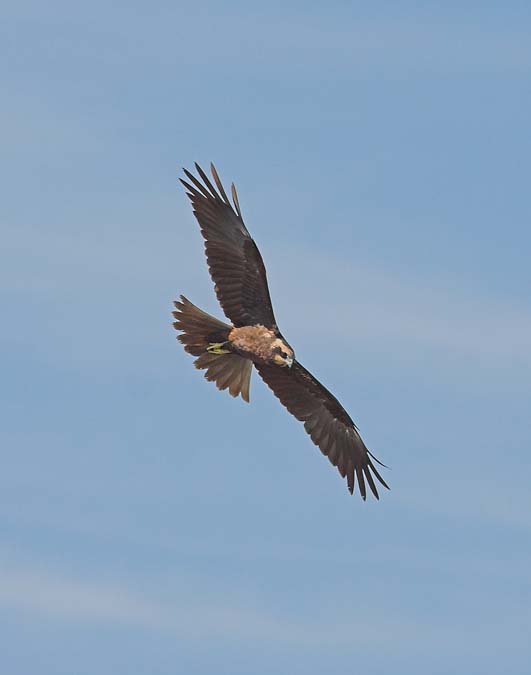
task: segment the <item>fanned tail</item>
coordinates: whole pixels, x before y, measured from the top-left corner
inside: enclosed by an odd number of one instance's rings
[[[210,381],[214,381],[219,390],[228,389],[233,398],[239,395],[249,403],[250,380],[252,368],[252,362],[223,348],[233,327],[200,310],[181,294],[180,301],[174,302],[175,310],[173,314],[176,320],[173,325],[175,329],[182,332],[178,337],[187,352],[197,357],[194,364],[197,369],[206,369],[205,378]]]

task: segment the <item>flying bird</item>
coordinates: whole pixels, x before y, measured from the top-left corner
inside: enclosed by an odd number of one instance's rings
[[[220,390],[227,389],[233,397],[240,396],[249,403],[250,380],[253,366],[284,407],[301,422],[314,443],[347,481],[348,490],[353,494],[357,480],[361,496],[365,501],[368,485],[374,497],[379,498],[375,477],[385,488],[389,488],[375,466],[375,462],[382,464],[367,449],[354,422],[336,398],[307,370],[296,360],[294,352],[279,330],[273,311],[264,264],[260,253],[244,223],[235,186],[231,185],[232,204],[212,163],[211,172],[215,186],[199,165],[195,164],[199,178],[183,168],[187,180],[180,179],[186,190],[205,241],[205,250],[208,266],[220,305],[231,324],[219,320],[198,308],[182,295],[175,303],[174,328],[181,333],[178,338],[188,353],[196,357],[195,367],[204,370],[206,379],[215,383]]]

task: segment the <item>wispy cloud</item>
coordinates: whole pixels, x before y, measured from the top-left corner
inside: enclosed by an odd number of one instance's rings
[[[181,65],[189,54],[193,54],[193,68],[207,68],[212,73],[223,67],[225,78],[251,71],[256,76],[280,65],[279,77],[292,77],[295,71],[300,80],[333,67],[335,76],[381,72],[406,75],[498,71],[525,71],[531,64],[531,49],[526,31],[513,20],[501,25],[494,17],[471,15],[469,19],[460,12],[453,18],[450,9],[442,15],[408,16],[406,12],[391,19],[347,9],[326,13],[306,7],[304,14],[282,6],[282,21],[278,21],[278,10],[273,5],[261,10],[239,6],[229,9],[205,5],[189,7],[186,24],[182,24],[182,11],[179,6],[166,8],[163,14],[155,13],[125,17],[122,12],[107,11],[105,29],[95,28],[89,18],[99,10],[97,4],[80,13],[71,14],[66,4],[60,20],[51,22],[49,16],[39,17],[39,7],[32,14],[32,21],[25,26],[48,59],[53,57],[55,51],[72,53],[72,34],[81,31],[83,38],[76,42],[74,52],[81,63],[117,67],[130,65],[132,54],[140,67],[156,66],[156,73]],[[135,33],[156,28],[158,37],[156,42],[134,40]],[[54,48],[41,40],[51,30],[55,31]],[[9,20],[20,20],[24,13],[17,10]],[[196,49],[199,34],[206,49]],[[212,53],[223,55],[222,59],[212,59]]]
[[[473,291],[436,284],[431,280],[407,275],[403,270],[396,276],[369,263],[348,264],[340,259],[333,259],[317,253],[304,252],[305,266],[300,275],[294,275],[286,265],[278,269],[281,278],[274,279],[271,285],[290,289],[281,295],[273,293],[273,297],[282,297],[286,304],[286,316],[294,328],[307,325],[308,317],[318,318],[313,335],[318,343],[332,334],[337,344],[345,343],[363,345],[400,352],[429,348],[435,352],[455,354],[493,366],[515,365],[531,367],[531,309],[509,299],[484,294],[479,290]],[[320,270],[318,281],[311,273],[312,268]],[[305,329],[304,340],[312,340],[312,334]],[[293,305],[288,297],[298,299]]]
[[[471,366],[517,369],[531,367],[531,309],[515,301],[476,289],[460,289],[400,271],[394,274],[368,261],[350,264],[340,257],[334,258],[315,251],[290,250],[283,247],[283,263],[276,259],[270,281],[277,316],[286,335],[299,345],[320,345],[332,336],[336,345],[349,345],[366,351],[413,355],[426,349],[436,354],[449,356],[447,367],[464,368]],[[106,229],[104,245],[98,233],[86,228],[74,228],[75,234],[40,233],[31,228],[8,228],[7,246],[14,252],[13,260],[23,254],[29,237],[34,248],[47,254],[25,258],[28,274],[15,275],[9,262],[3,273],[4,290],[35,293],[45,302],[48,295],[55,304],[62,293],[68,299],[96,293],[91,302],[97,301],[97,308],[85,305],[84,313],[97,311],[102,318],[116,311],[112,293],[126,295],[120,302],[125,309],[131,297],[137,310],[143,298],[149,297],[149,313],[168,304],[168,332],[171,296],[186,277],[186,288],[200,287],[192,299],[209,311],[222,315],[208,290],[211,286],[203,262],[185,256],[176,273],[173,249],[166,243],[175,238],[166,232],[156,241],[150,233],[130,232],[125,235],[117,228]],[[80,350],[88,359],[99,336],[90,334],[90,323],[85,329],[89,346],[83,344],[83,334],[75,338]],[[193,230],[185,231],[186,245],[200,254],[197,238]],[[293,274],[292,261],[302,256],[306,262],[300,274]],[[116,261],[126,250],[128,265],[116,272]],[[153,327],[135,326],[136,337],[145,331],[151,335]],[[71,315],[64,313],[65,331],[71,331]],[[307,331],[308,320],[313,321],[313,331]],[[61,334],[61,326],[55,325],[56,334]],[[319,270],[318,279],[310,270]],[[96,260],[98,275],[93,274]],[[110,348],[105,337],[106,353]]]
[[[498,646],[521,645],[522,631],[509,629],[500,631],[498,620],[485,621],[475,626],[473,634],[443,617],[432,616],[429,622],[414,620],[404,611],[395,616],[391,611],[370,613],[366,611],[353,621],[354,610],[345,616],[345,609],[335,610],[331,616],[316,616],[306,618],[277,615],[235,607],[233,602],[203,604],[189,599],[172,603],[153,600],[122,585],[106,585],[52,575],[35,570],[0,567],[0,606],[34,616],[57,620],[113,626],[125,626],[172,634],[177,640],[190,641],[208,639],[210,644],[220,640],[310,649],[315,652],[325,649],[336,648],[346,652],[364,648],[370,651],[381,649],[383,635],[387,651],[398,653],[410,649],[408,645],[415,642],[423,652],[450,645],[453,654],[477,649],[482,641],[496,637]],[[511,624],[524,625],[529,618],[528,614],[516,618]]]
[[[19,569],[15,570],[3,567],[0,582],[0,603],[5,607],[62,619],[70,619],[149,626],[163,625],[161,608],[152,605],[144,599],[136,597],[123,588],[111,587],[71,580],[28,569]]]
[[[499,25],[478,26],[476,22],[467,24],[447,21],[398,19],[394,20],[360,19],[347,14],[340,26],[337,22],[327,24],[326,18],[321,14],[317,17],[285,16],[281,23],[266,16],[260,23],[260,30],[256,30],[256,17],[234,17],[244,44],[247,35],[249,62],[260,66],[267,51],[275,61],[281,60],[289,71],[300,61],[305,63],[314,62],[318,70],[334,62],[338,76],[342,70],[351,74],[360,74],[374,70],[394,74],[405,72],[410,76],[416,74],[498,70],[523,71],[531,65],[531,50],[525,32],[514,26],[501,29]],[[239,56],[242,42],[225,46],[225,53],[229,58]],[[207,25],[205,29],[214,43],[218,40],[220,33]],[[271,35],[276,36],[273,44]]]
[[[210,639],[243,640],[278,643],[300,647],[318,644],[322,646],[341,645],[345,646],[378,644],[380,627],[372,626],[366,619],[355,624],[329,625],[325,626],[298,618],[293,620],[232,606],[230,602],[206,604],[185,598],[172,604],[151,599],[122,585],[103,585],[83,580],[75,580],[28,569],[13,569],[2,567],[0,581],[0,606],[34,615],[46,616],[52,619],[137,627],[150,630],[174,633],[179,639],[194,640],[208,635]],[[393,631],[399,630],[404,638],[419,627],[395,625]]]
[[[528,488],[530,473],[527,469],[510,477],[510,485],[506,487],[497,475],[476,477],[469,475],[465,478],[452,477],[451,488],[454,499],[448,499],[448,485],[445,481],[435,480],[426,482],[420,478],[416,481],[414,490],[396,496],[400,502],[424,513],[445,518],[450,522],[454,521],[492,528],[520,531],[524,533],[531,531],[531,501]]]

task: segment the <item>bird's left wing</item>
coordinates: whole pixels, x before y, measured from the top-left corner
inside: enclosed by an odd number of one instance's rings
[[[197,179],[191,172],[183,169],[189,181],[181,180],[186,189],[205,241],[205,251],[208,265],[218,299],[227,317],[237,326],[260,324],[272,329],[277,329],[268,287],[265,268],[260,252],[244,224],[235,187],[232,185],[233,206],[229,200],[214,166],[210,164],[215,188],[205,173],[197,163],[196,168],[201,180]]]
[[[337,467],[342,477],[346,477],[349,491],[353,494],[356,478],[362,498],[366,499],[366,480],[374,497],[379,498],[373,474],[384,487],[388,486],[375,467],[372,460],[378,461],[367,449],[353,421],[335,397],[299,363],[295,361],[291,368],[254,363],[261,377],[288,411],[304,424],[305,429],[313,441],[333,465]]]

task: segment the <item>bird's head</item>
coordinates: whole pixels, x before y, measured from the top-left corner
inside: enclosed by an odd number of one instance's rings
[[[294,359],[294,352],[284,341],[280,339],[276,339],[273,344],[272,357],[274,364],[283,367],[291,367],[293,363]]]

